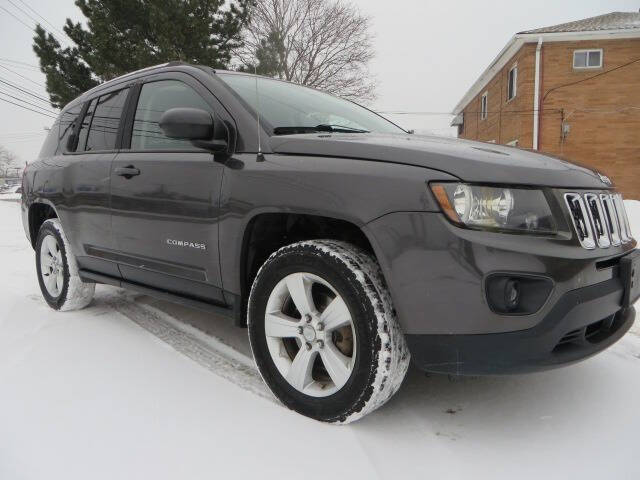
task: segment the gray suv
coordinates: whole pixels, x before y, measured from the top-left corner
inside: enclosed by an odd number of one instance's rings
[[[344,423],[360,418],[385,403],[398,390],[411,361],[423,371],[474,375],[528,372],[572,363],[601,351],[622,337],[635,320],[634,302],[640,294],[640,262],[620,194],[601,173],[558,159],[510,147],[451,139],[412,135],[366,108],[315,90],[277,80],[172,62],[129,74],[96,87],[68,104],[53,125],[37,161],[29,165],[23,177],[22,216],[26,233],[36,252],[36,266],[42,294],[52,309],[71,310],[89,305],[96,283],[116,285],[229,317],[239,326],[246,327],[257,366],[269,389],[288,407],[320,421]]]

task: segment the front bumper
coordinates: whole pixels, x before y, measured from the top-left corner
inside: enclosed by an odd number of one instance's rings
[[[541,323],[530,329],[505,333],[479,335],[406,335],[414,364],[420,369],[433,372],[466,375],[482,375],[523,373],[548,369],[576,362],[600,352],[620,339],[631,327],[635,318],[635,308],[620,309],[619,304],[623,293],[622,284],[617,278],[602,283],[569,292],[562,297]],[[608,313],[615,308],[619,309],[613,314]]]
[[[599,352],[619,339],[631,326],[635,317],[634,308],[622,309],[623,286],[620,277],[619,259],[634,248],[634,243],[606,249],[585,250],[568,229],[554,237],[539,237],[474,231],[453,226],[438,212],[398,212],[376,219],[365,227],[386,278],[398,316],[416,366],[428,371],[465,374],[490,374],[535,371],[577,361]],[[522,315],[496,313],[489,305],[485,286],[488,278],[496,274],[533,275],[550,280],[553,286],[544,304],[535,312]]]

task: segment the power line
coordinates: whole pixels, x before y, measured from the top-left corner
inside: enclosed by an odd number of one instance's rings
[[[416,111],[381,111],[376,113],[388,115],[431,115],[435,116],[440,115],[444,115],[455,116],[455,114],[451,112],[438,112]],[[480,111],[466,111],[460,112],[466,114],[485,114],[489,115],[504,114],[525,114],[529,115],[534,113],[537,111],[532,109],[531,110],[491,111],[482,112]],[[559,113],[560,109],[547,109],[538,111],[542,114],[547,113]]]
[[[571,86],[594,79],[607,74],[626,67],[635,63],[640,62],[640,58],[631,61],[617,67],[611,69],[591,76],[580,80],[557,86],[548,90],[544,95],[542,99],[543,102],[550,93],[556,90],[566,87]]]
[[[4,10],[7,13],[17,21],[28,28],[29,30],[33,31],[34,29],[34,27],[27,24],[4,7],[0,5],[0,9]]]
[[[42,133],[39,131],[27,131],[23,132],[11,132],[13,133],[5,132],[4,133],[0,132],[0,137],[7,136],[20,136],[24,135],[37,134]]]
[[[55,31],[64,37],[66,37],[65,36],[71,40],[66,33],[63,32],[58,29],[50,22],[44,17],[41,15],[23,0],[18,0],[35,14],[39,17],[45,22]]]
[[[0,58],[0,62],[4,62],[12,64],[16,64],[21,66],[33,68],[39,70],[39,67],[35,65],[20,61],[14,60],[7,58]]]
[[[31,134],[27,136],[23,136],[5,137],[0,137],[0,143],[3,142],[15,140],[22,140],[39,138],[40,137],[44,135],[42,134],[47,134],[47,132],[43,130],[43,132],[36,134]]]
[[[455,115],[450,112],[439,112],[419,111],[379,111],[375,113],[383,114],[405,115]]]
[[[14,71],[7,67],[0,64],[0,68],[2,68],[14,74],[15,75],[20,77],[42,88],[44,88],[44,86],[40,83],[33,80],[19,73]]]
[[[40,114],[50,118],[55,119],[56,117],[40,111],[35,110],[13,102],[2,98],[0,98],[0,102],[1,101],[17,106],[26,110],[32,111],[32,112]]]
[[[37,20],[27,12],[23,9],[17,5],[11,0],[7,1],[15,8],[21,12],[31,20],[35,22],[36,25],[40,24],[41,27],[55,39],[59,43],[63,43],[63,41],[61,40],[49,30],[46,28]],[[64,41],[64,44],[65,42],[68,46],[68,42]]]
[[[7,96],[14,99],[32,106],[40,109],[48,113],[55,115],[55,112],[49,110],[36,104],[30,102],[19,97],[14,96],[10,94],[0,91],[0,94]]]
[[[8,81],[7,80],[0,77],[0,82],[20,91],[29,95],[39,100],[48,104],[49,104],[49,100],[29,90],[19,87]]]

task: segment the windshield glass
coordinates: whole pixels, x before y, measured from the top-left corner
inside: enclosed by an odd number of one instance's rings
[[[398,133],[405,133],[402,129],[380,116],[354,103],[314,89],[282,81],[257,76],[259,103],[256,94],[256,77],[242,74],[219,74],[220,78],[249,105],[255,110],[260,112],[261,117],[272,130],[274,134],[286,134],[319,131]]]

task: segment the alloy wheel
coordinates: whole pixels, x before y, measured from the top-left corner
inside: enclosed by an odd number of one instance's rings
[[[342,297],[330,283],[316,275],[304,272],[298,272],[289,275],[279,281],[270,294],[265,314],[265,334],[270,355],[279,372],[292,387],[308,396],[323,397],[336,393],[347,383],[353,371],[357,352],[355,330],[350,312]]]
[[[40,254],[40,269],[43,282],[48,293],[55,298],[61,294],[64,282],[64,265],[60,248],[57,239],[52,235],[47,235],[41,243]]]

